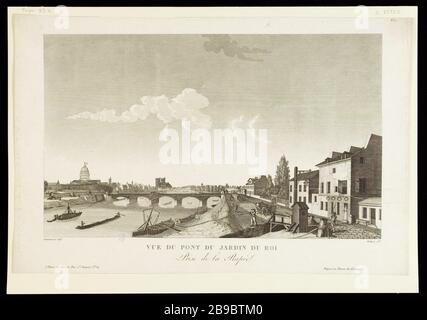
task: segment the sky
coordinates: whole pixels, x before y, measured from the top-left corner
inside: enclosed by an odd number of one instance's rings
[[[251,175],[248,164],[163,164],[158,155],[165,142],[158,139],[163,128],[177,129],[182,144],[181,125],[183,120],[190,121],[192,129],[203,128],[211,132],[216,129],[237,128],[267,129],[267,173],[274,176],[280,157],[285,154],[291,168],[312,169],[334,151],[348,150],[350,146],[364,146],[372,133],[381,135],[381,35],[352,35],[44,35],[45,104],[45,180],[65,183],[78,178],[83,163],[87,161],[92,179],[111,180],[123,183],[132,181],[145,184],[154,184],[155,177],[164,177],[174,186],[197,184],[244,184]]]

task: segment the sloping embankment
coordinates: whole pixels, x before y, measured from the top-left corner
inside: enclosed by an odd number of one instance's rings
[[[232,195],[227,194],[222,196],[220,201],[217,206],[198,216],[190,222],[179,225],[183,230],[178,233],[169,234],[168,237],[199,238],[217,238],[232,233],[236,232],[242,229],[237,219],[234,215],[234,210],[236,201]]]

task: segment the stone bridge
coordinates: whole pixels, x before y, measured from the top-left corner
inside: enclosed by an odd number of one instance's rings
[[[119,198],[125,198],[129,199],[130,203],[137,202],[138,197],[143,197],[150,200],[152,205],[158,205],[160,197],[169,197],[177,201],[177,206],[182,206],[182,199],[190,197],[195,198],[201,201],[203,207],[207,207],[207,203],[209,198],[214,197],[221,197],[221,192],[203,193],[196,193],[198,192],[190,193],[179,193],[159,192],[155,191],[153,192],[148,192],[126,193],[116,193],[110,194],[111,198],[116,200]]]

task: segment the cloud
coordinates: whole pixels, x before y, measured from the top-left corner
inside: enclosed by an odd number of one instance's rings
[[[202,36],[209,39],[204,43],[204,47],[206,51],[211,52],[219,53],[221,52],[225,55],[229,57],[236,57],[239,59],[244,60],[261,62],[263,60],[259,58],[254,58],[247,55],[250,54],[263,54],[270,53],[270,51],[254,47],[250,48],[246,46],[239,46],[237,41],[231,39],[230,35],[204,35]]]
[[[104,122],[114,123],[119,122],[130,123],[147,119],[151,114],[156,115],[158,119],[167,124],[177,120],[189,120],[194,124],[201,127],[211,127],[211,120],[210,116],[202,112],[203,109],[209,106],[209,101],[206,97],[199,93],[194,89],[190,88],[186,88],[177,96],[170,99],[164,95],[158,96],[145,96],[141,97],[141,103],[133,105],[127,110],[118,115],[114,109],[105,109],[95,112],[91,112],[87,111],[75,114],[67,117],[69,119],[85,119]]]

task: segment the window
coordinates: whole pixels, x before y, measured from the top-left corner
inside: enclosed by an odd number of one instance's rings
[[[327,212],[328,208],[328,202],[325,202],[325,209]]]
[[[297,201],[301,202],[301,196],[297,199],[300,199]]]
[[[340,213],[340,204],[341,203],[337,202],[336,211],[338,216]]]
[[[309,193],[308,202],[311,203],[312,201],[312,195],[313,194]]]
[[[374,208],[370,208],[370,216],[371,220],[375,221],[376,219],[376,209]]]
[[[332,171],[332,173],[336,173],[336,168],[333,168]]]
[[[347,180],[338,180],[338,193],[343,194],[347,194]]]
[[[367,209],[368,208],[364,207],[362,209],[362,215],[363,219],[367,219]]]
[[[290,203],[292,203],[292,197],[291,195],[289,199]]]
[[[366,178],[359,178],[358,183],[358,184],[356,182],[356,187],[358,186],[358,191],[357,188],[356,188],[356,192],[362,193],[366,193]]]
[[[335,192],[338,192],[338,188],[339,187],[335,186]]]
[[[302,190],[302,186],[300,185],[299,185],[299,192],[303,191]]]
[[[323,201],[320,201],[320,209],[323,210]]]
[[[290,186],[290,192],[292,192],[292,183]]]
[[[330,192],[331,183],[329,182],[327,182],[327,193],[331,193]]]
[[[358,193],[366,193],[367,183],[367,179],[365,178],[360,178],[356,180],[355,185],[355,191]]]
[[[303,189],[304,187],[304,192],[306,192],[306,189],[307,187],[305,183],[304,185]]]
[[[321,193],[324,193],[324,184],[322,181],[321,186]]]
[[[317,196],[314,196],[314,202],[317,202]]]
[[[304,203],[306,203],[306,197],[304,197],[303,200]]]
[[[382,211],[383,210],[379,209],[379,220],[383,219],[381,217]]]
[[[359,161],[361,165],[362,164],[364,163],[364,157],[360,157]]]

